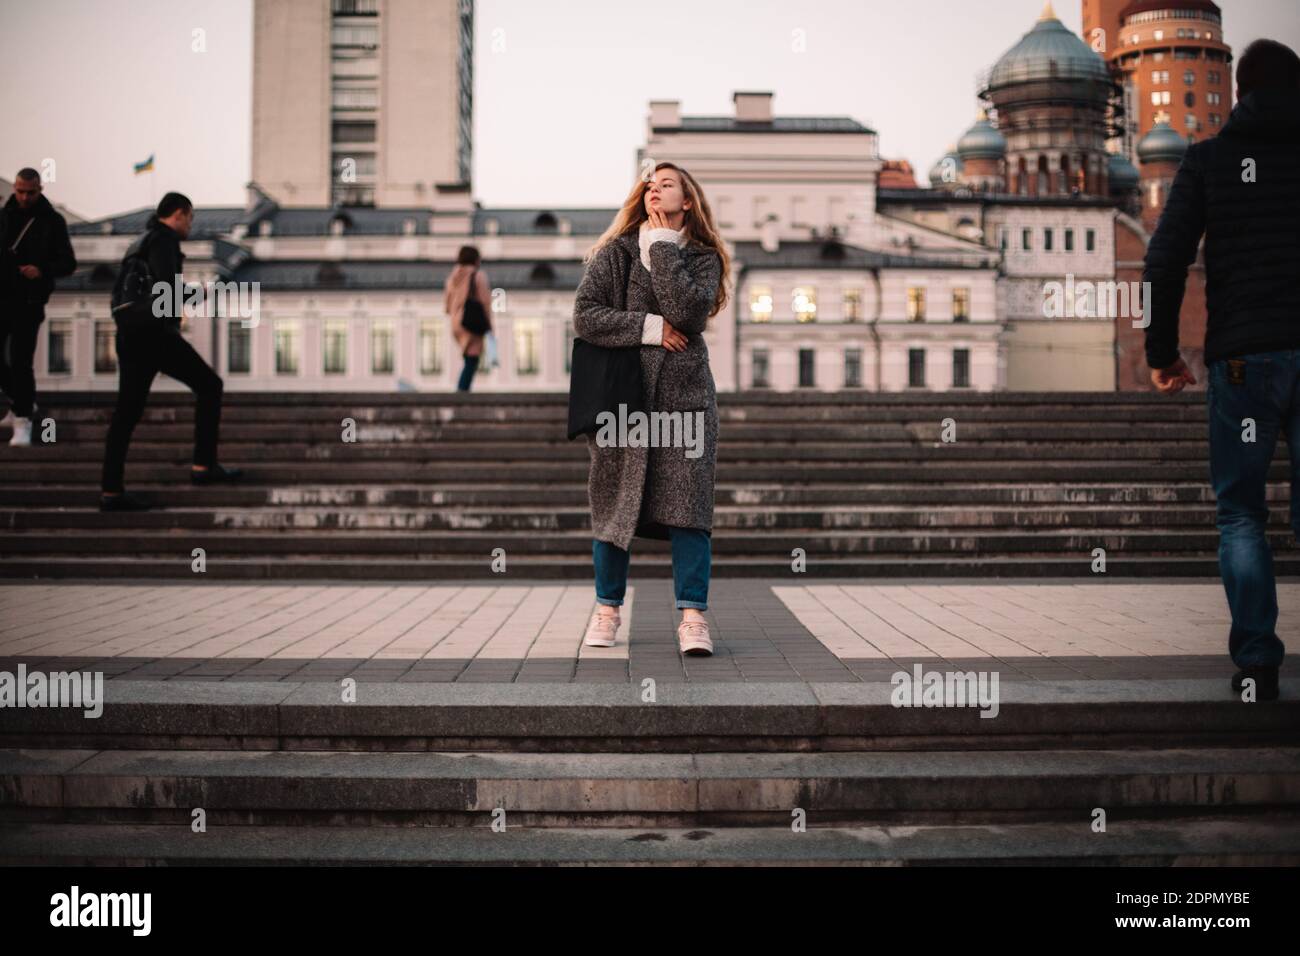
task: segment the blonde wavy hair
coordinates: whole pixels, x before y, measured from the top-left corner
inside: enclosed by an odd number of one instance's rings
[[[700,186],[689,172],[674,163],[665,161],[654,165],[654,173],[666,168],[675,170],[681,177],[684,198],[690,202],[691,208],[685,210],[683,228],[688,240],[712,248],[721,258],[722,276],[709,317],[721,311],[728,301],[727,283],[730,272],[730,257],[717,229],[711,208]],[[584,256],[584,262],[588,262],[604,246],[626,234],[638,231],[642,223],[648,220],[644,199],[653,176],[638,178],[611,224]]]

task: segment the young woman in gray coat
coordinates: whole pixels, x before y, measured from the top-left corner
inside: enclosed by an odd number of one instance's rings
[[[640,346],[645,411],[675,413],[672,443],[656,447],[653,439],[634,440],[634,429],[613,443],[599,433],[587,436],[591,462],[589,482],[597,608],[583,641],[590,646],[613,646],[625,593],[632,537],[671,540],[676,606],[683,612],[677,635],[682,654],[710,655],[713,651],[705,618],[711,561],[711,542],[718,421],[715,387],[703,334],[708,320],[725,306],[729,257],[700,186],[685,170],[664,161],[636,183],[609,229],[588,253],[586,270],[575,299],[574,325],[576,336],[602,347]]]

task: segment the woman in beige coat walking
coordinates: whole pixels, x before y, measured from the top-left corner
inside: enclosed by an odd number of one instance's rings
[[[597,607],[584,640],[590,646],[613,646],[626,587],[632,537],[671,540],[676,606],[683,612],[678,631],[679,647],[683,654],[712,654],[712,646],[705,617],[711,562],[711,538],[718,425],[716,391],[703,334],[708,320],[725,306],[729,257],[701,188],[688,172],[670,163],[658,163],[652,174],[636,182],[611,226],[588,254],[587,268],[575,298],[574,326],[577,336],[594,345],[611,348],[640,346],[643,406],[656,432],[655,420],[674,423],[677,437],[667,443],[631,439],[602,440],[601,432],[587,437],[591,461],[589,481]]]
[[[491,318],[491,294],[487,277],[480,267],[481,258],[478,250],[472,246],[463,246],[459,251],[457,264],[449,275],[445,285],[445,310],[450,319],[453,336],[461,350],[464,364],[458,383],[458,391],[469,391],[483,351],[485,336],[465,329],[462,324],[466,302],[469,296],[472,283],[475,297],[483,306],[490,324]]]

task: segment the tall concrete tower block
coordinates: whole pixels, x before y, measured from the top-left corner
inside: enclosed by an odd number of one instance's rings
[[[388,207],[434,207],[439,185],[469,185],[472,155],[473,0],[254,0],[253,181],[283,206],[354,205]]]

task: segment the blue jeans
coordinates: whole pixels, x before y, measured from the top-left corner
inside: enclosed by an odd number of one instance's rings
[[[670,533],[676,607],[706,610],[711,562],[711,534],[700,529],[670,527]],[[630,558],[630,552],[605,541],[593,540],[593,557],[597,598],[598,603],[613,606],[621,606],[625,596]]]
[[[1272,554],[1267,538],[1266,479],[1280,433],[1287,437],[1291,479],[1290,514],[1293,533],[1300,534],[1300,349],[1260,353],[1211,363],[1208,369],[1207,397],[1212,485],[1217,498],[1217,526],[1220,532],[1219,565],[1232,618],[1228,650],[1236,666],[1279,666],[1283,660],[1284,645],[1275,632],[1278,612]],[[1243,419],[1255,421],[1254,441],[1249,441]]]
[[[464,366],[457,385],[458,391],[469,391],[480,360],[480,356],[477,355],[473,356],[464,356]]]

